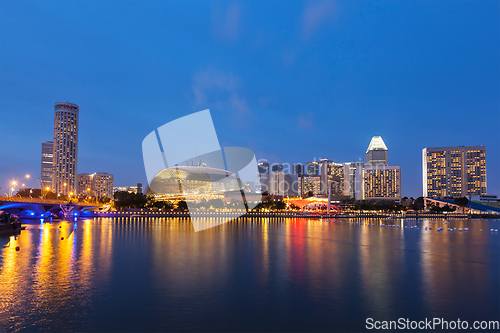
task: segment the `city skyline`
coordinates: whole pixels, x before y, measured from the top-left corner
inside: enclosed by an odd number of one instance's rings
[[[184,4],[135,3],[88,5],[78,2],[39,5],[30,1],[21,12],[19,3],[1,2],[0,29],[6,32],[0,36],[3,47],[0,56],[0,107],[3,120],[0,124],[1,162],[0,193],[8,192],[9,180],[40,174],[40,144],[51,139],[53,104],[58,101],[69,101],[80,105],[78,172],[104,171],[113,174],[116,186],[132,186],[137,183],[146,184],[140,146],[142,139],[153,127],[204,108],[211,109],[222,146],[246,146],[256,152],[256,157],[274,163],[300,163],[323,158],[342,163],[364,161],[367,144],[373,136],[381,135],[391,151],[391,165],[401,165],[401,196],[422,196],[422,173],[421,152],[424,147],[487,146],[488,194],[500,195],[500,140],[496,131],[499,123],[500,57],[499,2],[379,3],[340,2],[292,2],[284,16],[270,19],[283,8],[279,2],[270,2],[265,15],[256,4],[242,2],[199,4],[198,12],[190,12]],[[74,17],[74,24],[64,31],[53,25],[53,18]],[[21,29],[6,30],[8,26],[15,26],[21,15],[28,21]],[[97,27],[89,22],[105,18],[111,24]],[[71,56],[59,51],[60,41],[72,52]],[[140,23],[136,18],[147,13],[150,21]],[[192,54],[193,45],[203,50],[203,56]],[[39,187],[32,179],[30,187]]]

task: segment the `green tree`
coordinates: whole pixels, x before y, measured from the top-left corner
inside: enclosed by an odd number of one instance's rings
[[[455,198],[454,200],[455,204],[456,204],[463,207],[467,206],[467,205],[469,201],[466,197],[463,197],[459,198]]]
[[[188,210],[188,206],[186,201],[182,200],[177,203],[177,209],[184,211]]]

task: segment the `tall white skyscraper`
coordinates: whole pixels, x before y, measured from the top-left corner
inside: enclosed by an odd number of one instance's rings
[[[77,153],[78,155],[78,134],[79,112],[79,106],[75,104],[66,102],[55,102],[55,108],[54,119],[53,164],[52,191],[67,195],[76,195]]]

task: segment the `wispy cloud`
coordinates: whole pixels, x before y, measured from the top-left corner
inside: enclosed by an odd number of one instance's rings
[[[214,2],[211,7],[212,25],[214,32],[217,36],[229,41],[234,40],[237,38],[239,32],[240,20],[240,6],[235,2],[230,3],[228,6],[223,5],[219,2]]]
[[[242,96],[241,91],[243,84],[242,80],[230,73],[226,73],[222,71],[214,69],[208,69],[197,72],[194,76],[192,88],[195,107],[204,107],[211,108],[216,107],[222,110],[231,111],[234,116],[251,116],[252,114],[247,102],[246,98]]]
[[[322,0],[323,1],[314,1],[307,3],[304,12],[302,20],[302,34],[305,39],[309,39],[314,33],[325,19],[332,17],[335,12],[335,2]]]
[[[298,118],[298,127],[305,130],[310,130],[314,129],[314,113],[312,112],[302,113]]]

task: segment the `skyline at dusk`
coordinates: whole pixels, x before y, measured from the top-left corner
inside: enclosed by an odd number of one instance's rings
[[[402,196],[422,196],[422,149],[426,147],[466,146],[486,146],[487,194],[500,195],[500,135],[500,3],[496,1],[398,2],[321,1],[317,2],[111,2],[63,2],[1,1],[0,6],[0,153],[3,161],[0,165],[0,193],[6,193],[11,179],[21,180],[25,175],[40,176],[41,142],[53,139],[54,102],[65,101],[79,105],[78,173],[105,172],[113,174],[115,186],[132,186],[138,183],[147,184],[141,149],[142,141],[147,134],[165,123],[200,110],[210,109],[221,146],[248,147],[255,152],[257,160],[291,164],[327,158],[338,163],[363,161],[372,136],[381,136],[388,147],[389,165],[401,165]],[[26,187],[39,187],[35,180],[29,180]]]

